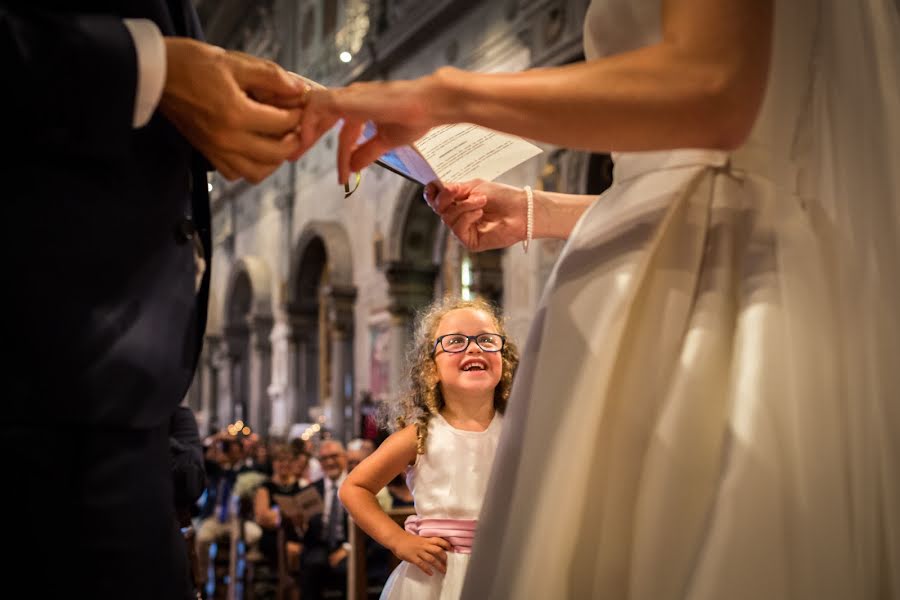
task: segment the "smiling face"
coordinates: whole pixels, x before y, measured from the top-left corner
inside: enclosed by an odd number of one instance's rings
[[[272,461],[273,477],[280,481],[287,481],[293,478],[294,474],[293,467],[293,457],[289,449],[285,447],[279,447],[274,450],[272,457]]]
[[[502,374],[502,360],[500,352],[485,352],[472,339],[465,351],[455,353],[447,352],[438,344],[434,357],[438,376],[444,396],[459,394],[492,394],[499,382]],[[474,308],[463,308],[447,312],[439,322],[434,339],[450,334],[462,334],[468,336],[476,336],[487,333],[498,333],[499,327],[490,314]]]
[[[343,445],[339,442],[331,440],[326,440],[321,443],[318,457],[321,465],[326,476],[335,481],[339,479],[341,475],[346,469],[346,453]]]

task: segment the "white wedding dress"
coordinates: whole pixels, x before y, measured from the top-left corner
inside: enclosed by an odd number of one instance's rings
[[[776,0],[773,57],[765,99],[749,142],[736,152],[689,150],[614,155],[614,185],[581,217],[550,278],[523,354],[481,519],[463,595],[464,599],[572,599],[844,600],[900,598],[900,20],[893,0]],[[587,58],[638,48],[660,39],[660,0],[605,0],[592,3],[585,24]]]
[[[439,414],[430,419],[425,454],[418,455],[414,466],[408,468],[406,478],[407,484],[414,497],[417,516],[423,519],[453,519],[473,521],[478,519],[503,425],[503,416],[497,412],[485,431],[467,431],[454,428]],[[435,572],[429,577],[416,566],[404,561],[393,571],[382,592],[380,600],[459,600],[471,554],[452,551],[447,553],[446,573]]]

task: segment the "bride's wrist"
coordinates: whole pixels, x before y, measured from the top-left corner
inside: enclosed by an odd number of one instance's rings
[[[430,118],[434,126],[443,124],[461,122],[465,121],[462,108],[465,101],[464,77],[465,71],[452,67],[441,67],[423,79],[425,85],[424,94],[427,104]]]

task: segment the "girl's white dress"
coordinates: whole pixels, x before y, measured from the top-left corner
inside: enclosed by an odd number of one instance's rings
[[[465,431],[454,428],[439,414],[430,420],[425,454],[418,456],[416,462],[407,472],[407,484],[414,497],[416,513],[421,518],[478,520],[502,427],[502,415],[496,413],[489,426],[482,432]],[[403,561],[392,573],[381,595],[381,600],[455,600],[460,597],[462,586],[469,562],[470,554],[449,552],[446,575],[436,571],[432,576],[426,575],[416,566]]]
[[[900,598],[900,18],[895,0],[775,0],[774,42],[765,100],[747,144],[733,152],[686,150],[615,155],[614,185],[581,217],[548,283],[521,359],[463,596],[467,599],[858,600]],[[660,41],[662,0],[594,0],[584,22],[587,58],[627,51]]]

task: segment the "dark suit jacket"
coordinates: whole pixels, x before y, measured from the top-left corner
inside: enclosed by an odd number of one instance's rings
[[[335,570],[328,568],[328,556],[346,542],[349,535],[347,510],[342,510],[344,522],[344,539],[338,540],[336,544],[329,547],[324,538],[326,534],[322,514],[312,517],[303,538],[304,551],[301,555],[301,573],[306,569],[316,568],[332,570],[332,572],[343,573],[346,567],[346,563]],[[390,572],[389,565],[392,553],[373,540],[369,540],[366,545],[366,567],[368,579],[382,585],[386,580]],[[324,500],[325,489],[324,479],[312,483],[309,487],[315,487]]]
[[[158,111],[146,127],[132,129],[137,77],[136,53],[122,17],[152,18],[164,35],[201,35],[190,0],[17,0],[0,2],[0,71],[5,82],[0,105],[5,152],[13,155],[3,160],[5,274],[8,301],[4,338],[14,354],[7,381],[9,422],[83,423],[133,427],[161,427],[187,391],[193,375],[205,328],[209,269],[199,293],[195,293],[193,236],[201,238],[209,266],[211,244],[205,161]]]
[[[347,541],[348,529],[348,519],[347,512],[342,508],[341,512],[344,526],[343,528],[344,538],[339,540],[332,546],[328,547],[325,537],[327,533],[325,529],[324,518],[324,514],[315,515],[310,520],[306,531],[303,538],[304,553],[313,548],[322,548],[328,553],[332,552],[340,547],[343,543]],[[314,487],[323,499],[325,499],[325,484],[324,478],[310,484],[310,487]]]
[[[169,420],[169,447],[171,452],[175,502],[176,510],[190,514],[206,487],[206,476],[204,466],[203,449],[195,416],[190,408],[178,405]]]

